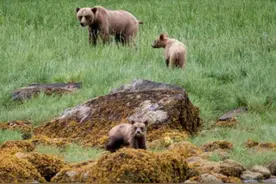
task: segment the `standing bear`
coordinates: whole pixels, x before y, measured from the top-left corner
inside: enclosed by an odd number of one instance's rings
[[[165,60],[167,67],[173,68],[176,67],[185,68],[186,58],[186,53],[187,53],[185,45],[181,42],[177,40],[172,38],[168,38],[168,36],[163,34],[159,34],[161,35],[155,40],[154,41],[152,45],[153,48],[165,48]]]
[[[106,145],[106,150],[111,151],[109,152],[114,152],[124,146],[130,146],[131,148],[138,149],[147,149],[146,144],[146,132],[148,123],[147,121],[143,122],[139,122],[131,121],[131,124],[127,123],[123,123],[116,126],[112,128],[109,132],[109,139],[107,144]]]
[[[95,45],[97,44],[98,34],[99,34],[104,44],[105,43],[109,42],[110,35],[115,35],[115,40],[117,43],[120,42],[124,45],[130,43],[136,36],[139,28],[139,24],[143,24],[143,22],[138,20],[130,13],[126,11],[122,10],[109,10],[101,6],[96,6],[92,8],[76,8],[76,14],[81,26],[83,27],[88,26],[89,36],[89,43]]]

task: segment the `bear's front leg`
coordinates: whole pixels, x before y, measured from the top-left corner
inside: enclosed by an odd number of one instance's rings
[[[106,26],[102,25],[101,27],[100,25],[99,33],[100,31],[100,36],[103,42],[103,44],[105,44],[109,42],[109,29],[107,25]]]
[[[146,139],[145,138],[141,138],[139,141],[139,148],[141,149],[145,149],[146,151],[147,148],[146,143]]]
[[[90,44],[96,45],[97,44],[98,34],[97,29],[92,29],[94,28],[89,27],[89,44]]]
[[[130,143],[130,148],[138,149],[139,147],[138,140],[135,138],[131,138]]]
[[[107,33],[103,33],[102,35],[101,33],[101,38],[103,42],[103,44],[105,44],[109,42],[109,34]]]

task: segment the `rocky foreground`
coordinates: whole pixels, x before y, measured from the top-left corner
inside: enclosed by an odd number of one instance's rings
[[[266,182],[276,182],[276,160],[265,166],[255,166],[250,169],[235,161],[228,158],[228,153],[234,148],[230,142],[220,140],[198,147],[186,141],[189,136],[196,135],[200,130],[202,122],[199,116],[199,109],[191,103],[184,89],[175,86],[143,80],[136,80],[131,83],[114,90],[110,94],[92,99],[78,106],[67,110],[60,116],[42,126],[33,128],[31,122],[13,121],[6,123],[0,123],[0,129],[9,129],[21,131],[24,140],[16,141],[7,141],[0,146],[0,182],[93,182],[124,183],[128,182],[143,183],[178,182],[193,183],[197,182],[224,183],[253,182],[259,181]],[[136,119],[142,119],[150,122],[148,130],[147,141],[149,150],[139,150],[124,148],[114,153],[104,152],[99,159],[74,164],[66,163],[63,159],[56,156],[43,154],[35,152],[36,145],[55,145],[62,149],[73,142],[86,146],[103,147],[107,140],[107,133],[114,125]],[[249,140],[245,145],[252,149],[262,147],[263,143],[258,143]],[[220,156],[222,161],[216,162],[209,160],[214,153]],[[164,151],[156,152],[150,151],[161,147]]]

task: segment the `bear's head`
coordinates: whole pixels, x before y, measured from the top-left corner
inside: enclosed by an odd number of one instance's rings
[[[132,127],[131,133],[133,137],[137,137],[137,138],[141,137],[145,137],[146,135],[147,128],[148,122],[148,121],[141,122],[131,121]]]
[[[160,36],[156,39],[154,41],[152,45],[153,48],[165,48],[166,45],[168,40],[168,35],[164,34],[160,34]]]
[[[76,8],[76,14],[81,26],[83,27],[87,26],[91,24],[95,21],[95,17],[97,9],[98,8]]]

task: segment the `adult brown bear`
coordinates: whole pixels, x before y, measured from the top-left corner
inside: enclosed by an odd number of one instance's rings
[[[89,43],[96,45],[97,44],[98,34],[99,34],[103,42],[104,43],[109,42],[110,35],[115,35],[115,39],[117,43],[120,42],[125,45],[130,43],[136,36],[138,31],[139,25],[143,23],[142,21],[138,21],[131,13],[124,10],[109,10],[101,6],[96,6],[92,8],[76,8],[77,17],[82,27],[88,26],[89,36]]]

